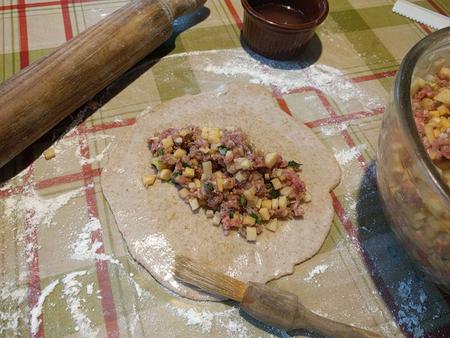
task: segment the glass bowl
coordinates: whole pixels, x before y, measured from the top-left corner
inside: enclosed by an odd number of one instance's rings
[[[450,288],[450,189],[429,157],[417,130],[412,111],[410,94],[411,82],[417,76],[423,77],[427,74],[433,73],[443,64],[450,66],[450,27],[431,34],[416,44],[408,53],[401,64],[397,74],[390,104],[384,116],[379,141],[377,157],[377,180],[385,212],[397,237],[408,253],[423,271],[427,273],[435,283],[441,286],[448,292]]]

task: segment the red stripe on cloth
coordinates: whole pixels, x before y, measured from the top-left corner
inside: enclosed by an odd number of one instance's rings
[[[28,39],[27,24],[26,11],[24,6],[25,4],[25,0],[18,0],[18,5],[23,7],[18,8],[19,29],[20,47],[20,64],[21,70],[29,65],[29,60]]]
[[[94,133],[100,131],[122,127],[133,125],[136,121],[136,119],[134,118],[129,118],[131,119],[126,119],[122,120],[99,124],[92,127],[88,127],[84,129],[86,133]]]
[[[69,10],[68,5],[68,0],[61,0],[61,5],[63,20],[64,27],[65,31],[65,35],[66,41],[67,41],[73,38],[73,35],[71,23]]]
[[[25,250],[27,254],[28,284],[28,300],[29,308],[33,309],[37,304],[41,293],[40,282],[39,253],[38,252],[39,248],[38,243],[37,225],[32,223],[32,219],[34,215],[34,210],[27,210],[25,218],[26,248]],[[38,318],[39,322],[38,330],[30,337],[35,338],[45,337],[44,336],[43,314],[42,311]],[[30,312],[29,318],[31,324],[31,310]]]
[[[309,127],[312,128],[333,124],[337,124],[342,123],[347,121],[351,121],[360,119],[377,115],[384,114],[384,108],[379,108],[369,111],[364,111],[347,114],[334,117],[330,117],[317,120],[304,123]]]
[[[97,278],[99,285],[104,320],[108,338],[114,338],[119,337],[119,330],[117,320],[117,315],[112,291],[111,282],[109,276],[109,271],[107,262],[103,260],[96,260],[96,268]],[[85,164],[82,168],[83,178],[86,189],[86,198],[89,218],[99,218],[97,203],[95,193],[94,182],[93,178],[90,174],[93,170],[90,164]],[[80,154],[85,160],[90,158],[87,138],[83,126],[80,126],[79,130],[80,148]],[[91,242],[103,243],[97,250],[96,253],[99,254],[105,253],[103,238],[101,229],[96,230],[91,232]]]
[[[427,0],[428,3],[439,13],[443,15],[448,16],[448,14],[441,8],[440,7],[440,6],[435,3],[434,0]]]
[[[242,21],[237,12],[231,0],[225,0],[225,3],[236,24],[241,31],[243,26],[243,25]]]
[[[36,189],[43,189],[64,184],[75,182],[82,180],[85,178],[93,179],[92,178],[100,176],[102,170],[98,168],[96,169],[92,169],[89,171],[70,174],[43,180],[35,184]]]
[[[391,77],[395,76],[397,72],[396,70],[392,71],[389,71],[381,72],[363,76],[351,78],[350,81],[354,82],[352,83],[357,83],[375,80],[376,79],[380,79],[384,78]]]
[[[36,8],[53,6],[57,6],[61,5],[61,1],[50,1],[34,3],[26,3],[23,1],[17,4],[7,5],[0,6],[0,12],[3,11],[18,10],[22,10],[30,8]],[[67,0],[67,3],[74,4],[79,3],[96,2],[96,0]]]

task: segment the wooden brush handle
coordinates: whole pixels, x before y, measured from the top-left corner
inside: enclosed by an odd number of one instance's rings
[[[134,0],[63,45],[51,54],[26,68],[5,82],[0,87],[0,167],[1,167],[100,91],[169,38],[172,33],[172,24],[175,18],[203,5],[206,0]]]
[[[294,294],[259,283],[255,283],[249,282],[241,304],[241,309],[260,321],[264,322],[285,330],[301,329],[305,329],[317,332],[326,336],[336,338],[379,338],[383,337],[375,333],[331,320],[315,314],[306,308],[299,302],[298,297]]]

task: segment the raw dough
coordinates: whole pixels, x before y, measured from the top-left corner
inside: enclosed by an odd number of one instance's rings
[[[330,228],[334,211],[329,193],[340,181],[340,169],[335,159],[309,128],[279,109],[270,92],[260,86],[245,84],[232,84],[218,91],[177,98],[142,116],[111,152],[110,159],[101,176],[103,191],[115,216],[118,227],[126,242],[131,255],[149,271],[161,284],[181,295],[195,300],[219,300],[179,282],[174,279],[171,271],[175,253],[182,254],[214,266],[216,270],[245,281],[265,282],[293,272],[294,265],[310,258],[319,250]],[[277,151],[287,159],[303,163],[302,177],[312,195],[312,202],[305,206],[305,215],[304,219],[284,221],[276,232],[264,231],[256,243],[248,243],[235,232],[225,237],[221,228],[213,226],[202,210],[195,213],[178,197],[176,187],[159,181],[147,189],[142,185],[142,176],[150,171],[151,154],[148,149],[146,140],[157,132],[170,127],[182,127],[188,125],[215,127],[241,127],[255,145],[265,152]]]

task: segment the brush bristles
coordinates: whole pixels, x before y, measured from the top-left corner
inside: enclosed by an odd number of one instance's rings
[[[183,256],[176,256],[175,261],[174,273],[176,278],[184,282],[195,286],[210,293],[217,295],[240,302],[242,301],[246,288],[246,284],[231,277],[213,271],[203,265]]]

